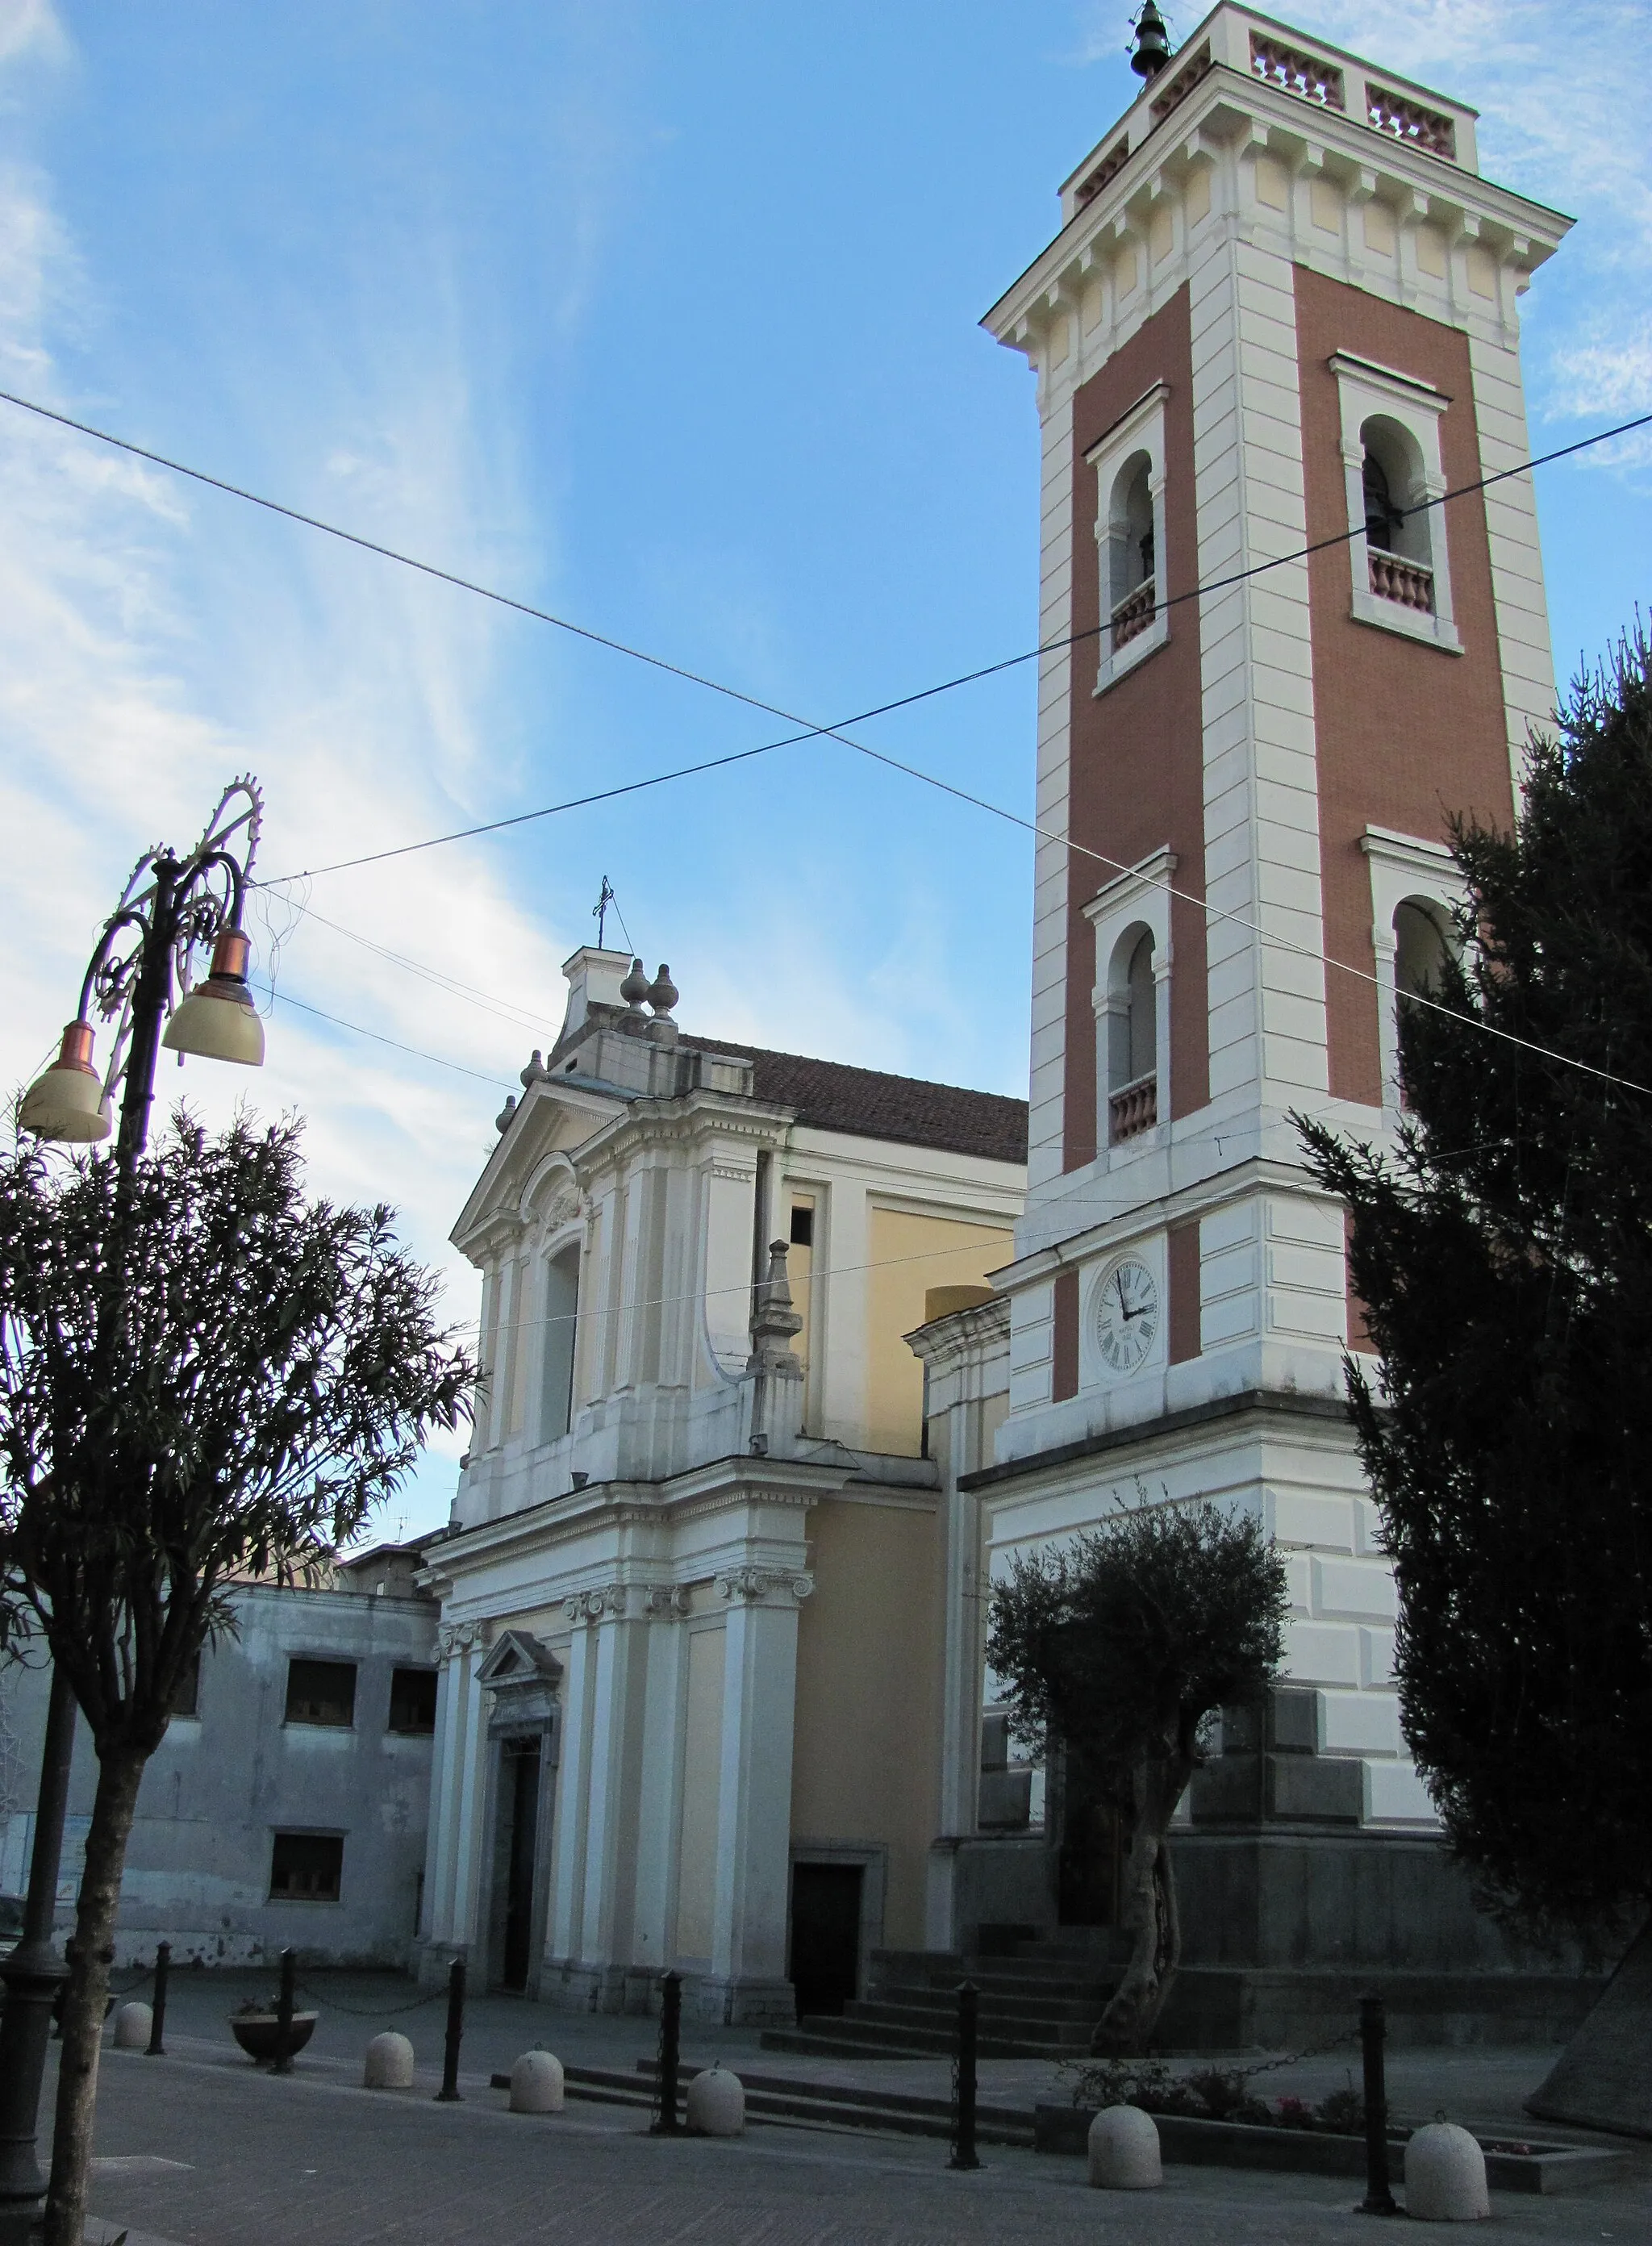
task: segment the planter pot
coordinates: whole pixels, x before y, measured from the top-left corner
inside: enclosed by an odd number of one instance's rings
[[[273,2063],[281,2054],[281,2032],[277,2014],[273,2011],[232,2014],[229,2023],[238,2045],[255,2063]],[[314,2010],[295,2011],[291,2016],[289,2055],[301,2052],[311,2038],[319,2015]]]

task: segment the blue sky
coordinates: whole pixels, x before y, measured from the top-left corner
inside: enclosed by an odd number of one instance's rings
[[[0,0],[0,384],[825,721],[1030,645],[1035,629],[1036,436],[1030,378],[976,323],[1054,230],[1056,185],[1132,99],[1122,7],[966,0],[813,10],[670,0],[148,2],[143,8]],[[269,797],[262,870],[280,875],[771,738],[771,720],[0,408],[0,819],[8,834],[0,1074],[32,1074],[69,1011],[94,930],[144,843],[192,840],[225,779],[249,766]],[[250,1086],[197,1064],[184,1088],[210,1117],[241,1093],[307,1113],[317,1184],[398,1203],[418,1249],[451,1271],[456,1318],[475,1298],[444,1236],[487,1148],[502,1092],[561,1018],[560,959],[583,940],[603,873],[649,966],[670,960],[690,1027],[1010,1092],[1025,1087],[1029,851],[1023,835],[821,743],[518,832],[307,884],[256,931],[281,991],[457,1064],[437,1067],[277,1004],[265,1072]],[[1543,448],[1652,405],[1652,97],[1639,71],[1640,7],[1307,5],[1292,20],[1479,105],[1483,168],[1581,221],[1525,301],[1533,437]],[[1539,494],[1559,667],[1596,655],[1648,592],[1652,446],[1546,472]],[[1023,813],[1031,796],[1031,676],[1023,670],[868,728],[868,739]],[[411,1524],[445,1515],[452,1460],[432,1460],[403,1510]],[[486,1004],[416,977],[337,933],[329,920],[487,995]]]

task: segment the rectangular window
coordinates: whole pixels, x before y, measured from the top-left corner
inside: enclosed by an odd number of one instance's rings
[[[343,1835],[299,1832],[276,1832],[274,1836],[269,1899],[337,1902],[341,1897]]]
[[[357,1664],[294,1657],[289,1661],[285,1715],[286,1723],[346,1728],[353,1726]]]
[[[398,1668],[393,1671],[388,1729],[393,1732],[432,1735],[435,1730],[438,1678],[435,1670],[415,1668]]]
[[[792,1245],[812,1246],[814,1210],[812,1204],[794,1203],[791,1209],[790,1222],[790,1241]]]
[[[169,1706],[169,1714],[173,1717],[194,1718],[198,1713],[201,1654],[199,1648],[187,1664],[175,1685]]]

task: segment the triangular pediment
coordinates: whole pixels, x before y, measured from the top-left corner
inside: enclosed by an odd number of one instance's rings
[[[481,1685],[497,1688],[520,1684],[557,1684],[563,1670],[552,1651],[529,1633],[512,1629],[502,1633],[487,1654],[476,1674]]]
[[[528,1088],[470,1194],[451,1235],[455,1245],[479,1262],[485,1254],[487,1228],[498,1218],[517,1224],[523,1215],[523,1197],[531,1180],[550,1155],[574,1152],[601,1131],[626,1104],[617,1095],[573,1087],[541,1077]]]

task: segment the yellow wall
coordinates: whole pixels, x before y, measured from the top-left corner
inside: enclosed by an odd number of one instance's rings
[[[869,1213],[869,1256],[867,1342],[867,1446],[873,1450],[916,1456],[921,1449],[922,1368],[902,1337],[924,1323],[927,1291],[935,1287],[983,1282],[987,1272],[1010,1261],[1014,1245],[1011,1230],[873,1207]]]
[[[794,1841],[883,1841],[889,1852],[882,1941],[892,1947],[922,1947],[926,1856],[938,1816],[941,1630],[936,1514],[826,1499],[809,1515],[815,1592],[800,1608],[792,1812]]]

